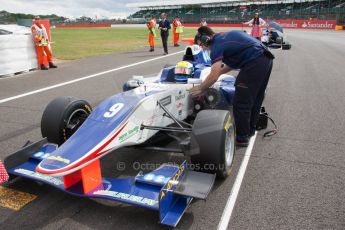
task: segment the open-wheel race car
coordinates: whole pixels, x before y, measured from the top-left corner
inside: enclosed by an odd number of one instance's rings
[[[291,44],[287,41],[287,37],[285,35],[282,27],[277,23],[273,21],[269,22],[268,23],[268,27],[263,29],[263,35],[261,38],[261,42],[267,46],[267,47],[275,49],[276,48],[280,48],[284,50],[288,50],[291,49]]]
[[[231,101],[235,90],[234,86],[235,78],[229,75],[224,75],[202,96],[194,99],[190,96],[189,91],[193,86],[202,82],[210,71],[209,57],[198,45],[187,47],[182,62],[175,66],[166,67],[154,78],[135,77],[124,84],[124,91],[108,98],[92,109],[88,102],[64,96],[55,99],[48,104],[44,111],[41,122],[41,132],[44,139],[27,145],[5,159],[5,165],[12,178],[19,176],[48,184],[73,195],[114,200],[140,206],[159,211],[160,224],[176,226],[193,198],[206,199],[213,186],[215,177],[225,178],[229,175],[235,152],[235,130],[233,117],[231,113]],[[148,150],[180,153],[190,157],[190,164],[185,161],[180,166],[165,164],[148,173],[139,173],[136,177],[122,178],[104,178],[101,174],[100,158],[110,153],[115,154],[117,149],[124,148],[142,148]],[[160,145],[161,141],[156,141],[158,135],[172,139],[168,147]]]

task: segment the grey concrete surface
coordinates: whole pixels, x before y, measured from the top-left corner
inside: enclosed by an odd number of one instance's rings
[[[345,85],[345,48],[344,43],[345,33],[341,32],[303,31],[288,31],[288,36],[293,46],[291,50],[286,52],[275,50],[276,58],[267,93],[265,104],[268,111],[279,127],[279,133],[269,140],[257,139],[254,148],[230,224],[228,229],[345,229],[345,195],[344,191],[345,185],[344,125],[345,121],[344,111]]]
[[[340,32],[304,31],[288,31],[288,36],[293,46],[289,51],[274,50],[276,57],[267,93],[265,104],[266,108],[279,127],[279,133],[271,139],[262,139],[262,131],[258,135],[228,229],[345,229],[344,156],[345,93],[344,46],[345,33]],[[10,187],[37,195],[39,197],[19,211],[14,211],[0,207],[0,229],[160,229],[165,227],[158,224],[158,213],[141,208],[115,202],[85,199],[71,196],[50,187],[26,180],[19,180]],[[120,91],[123,83],[133,75],[149,75],[157,73],[165,64],[173,64],[181,59],[182,55],[176,55],[40,93],[0,104],[0,160],[19,148],[28,140],[38,140],[40,136],[40,121],[45,105],[57,96],[68,95],[87,100],[94,106],[107,97]],[[59,69],[42,72],[35,72],[12,78],[0,79],[0,100],[9,97],[117,67],[159,56],[163,53],[158,49],[153,54],[143,50],[122,54],[114,54],[60,64]],[[245,149],[239,149],[236,153],[232,174],[225,180],[217,180],[216,185],[207,201],[194,201],[187,211],[177,228],[182,229],[215,229],[219,222],[242,160]],[[163,163],[168,161],[181,162],[185,157],[174,154],[151,153],[143,151],[123,149],[102,159],[102,171],[107,176],[134,175],[138,172],[132,169],[133,162],[146,162]],[[127,165],[125,171],[116,171],[116,164],[119,160]],[[170,47],[170,53],[183,49]]]

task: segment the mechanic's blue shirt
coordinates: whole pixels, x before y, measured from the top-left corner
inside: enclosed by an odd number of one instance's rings
[[[212,40],[210,48],[211,52],[211,56],[212,64],[220,60],[231,68],[234,69],[240,69],[244,67],[248,63],[260,56],[264,53],[264,48],[260,41],[250,36],[246,33],[242,31],[229,31],[231,32],[219,33],[215,34]]]

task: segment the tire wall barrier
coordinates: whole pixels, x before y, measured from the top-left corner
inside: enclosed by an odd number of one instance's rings
[[[20,72],[26,71],[37,68],[37,61],[34,43],[32,38],[31,33],[29,28],[21,28],[20,32],[13,31],[13,25],[12,27],[12,31],[10,27],[7,31],[13,32],[10,34],[4,34],[0,35],[0,76],[12,74]],[[7,30],[5,26],[1,26],[1,29]],[[16,26],[14,30],[19,30]]]

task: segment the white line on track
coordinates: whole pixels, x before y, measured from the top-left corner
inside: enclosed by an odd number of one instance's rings
[[[247,148],[243,159],[239,170],[234,184],[232,188],[232,190],[228,199],[217,229],[220,230],[226,230],[230,221],[230,220],[236,201],[246,170],[253,149],[254,143],[257,135],[257,131],[254,136],[250,139],[249,145]]]
[[[96,77],[102,75],[106,74],[120,70],[128,68],[146,63],[157,60],[167,57],[171,56],[184,52],[184,51],[185,50],[181,51],[170,54],[163,56],[158,57],[135,63],[129,65],[123,66],[105,71],[90,75],[73,80],[54,85],[36,90],[25,93],[11,97],[2,99],[0,99],[0,104],[10,101],[18,99],[24,97],[42,92],[56,88],[75,83],[81,81]]]

